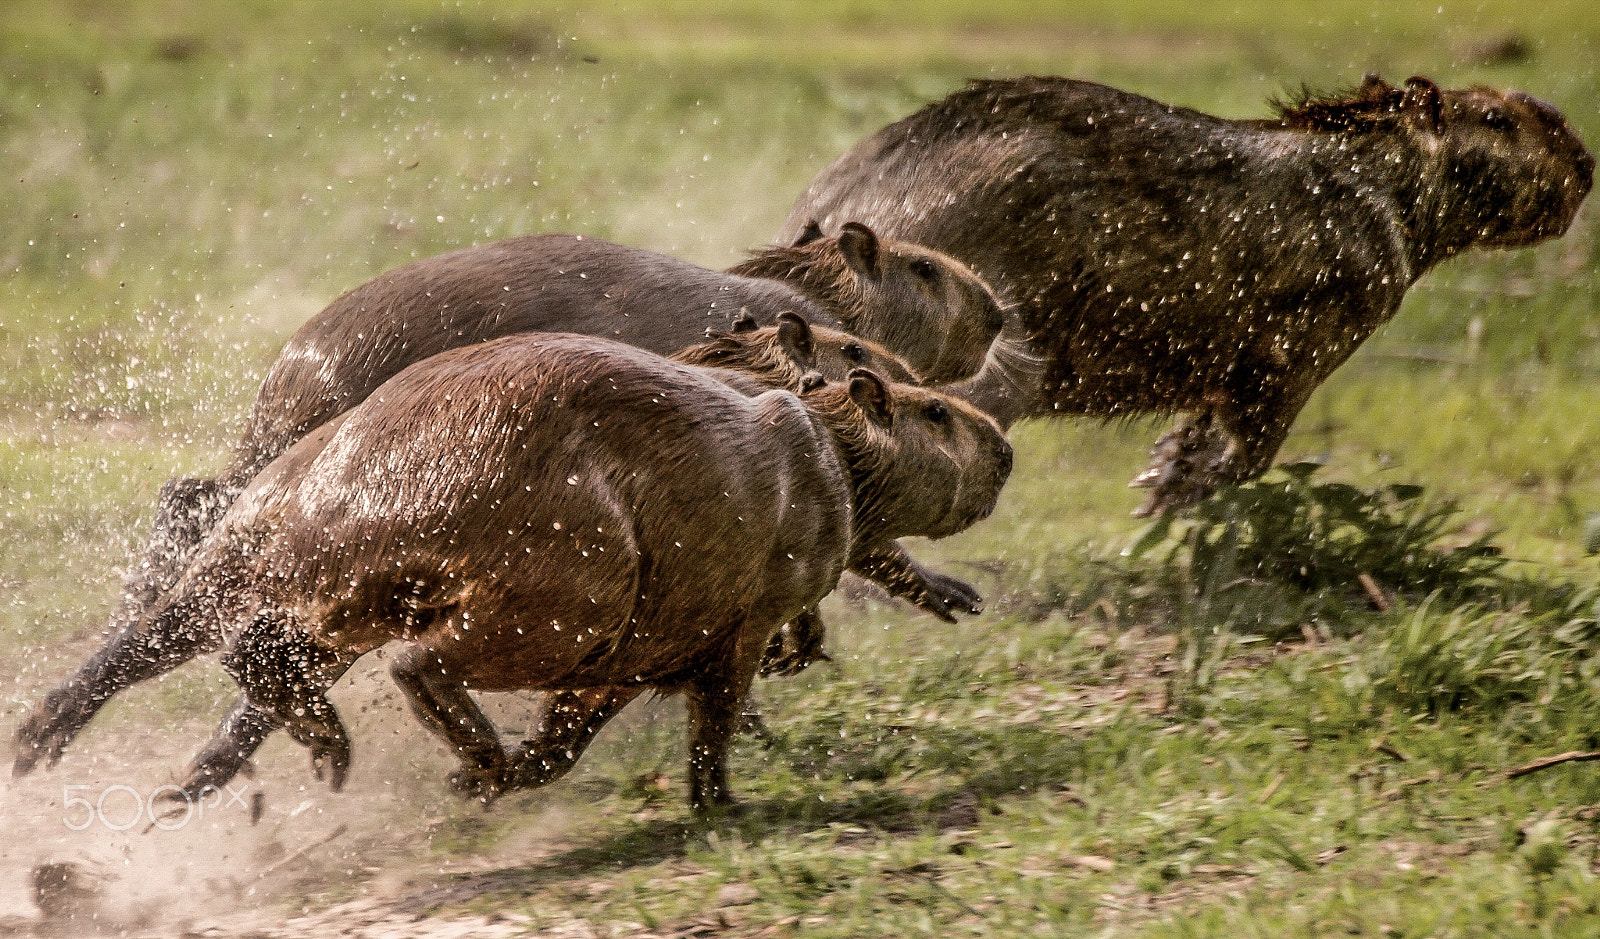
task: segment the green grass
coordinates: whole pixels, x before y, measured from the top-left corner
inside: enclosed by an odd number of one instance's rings
[[[770,737],[741,741],[732,769],[748,813],[706,827],[682,810],[681,714],[671,702],[609,731],[568,781],[483,812],[449,801],[439,748],[419,735],[382,750],[403,714],[391,695],[356,693],[358,766],[404,761],[355,855],[305,855],[268,899],[239,894],[241,908],[326,905],[370,890],[400,896],[394,908],[436,917],[490,914],[536,929],[589,921],[604,929],[821,935],[1482,936],[1600,935],[1600,772],[1579,763],[1508,781],[1503,771],[1545,754],[1599,748],[1600,649],[1582,528],[1600,504],[1596,213],[1587,207],[1565,239],[1525,251],[1462,256],[1425,277],[1397,317],[1313,397],[1281,457],[1324,461],[1318,479],[1371,489],[1402,482],[1457,503],[1469,537],[1492,530],[1520,587],[1463,598],[1401,596],[1387,613],[1343,594],[1328,603],[1265,590],[1246,605],[1196,604],[1173,567],[1140,566],[1120,556],[1138,528],[1126,485],[1161,425],[1038,421],[1016,428],[1018,467],[993,520],[917,554],[982,586],[991,611],[952,627],[876,601],[827,603],[834,663],[758,687]],[[267,364],[292,329],[340,292],[408,259],[535,230],[586,232],[724,267],[767,239],[810,177],[851,142],[978,75],[1074,74],[1231,116],[1260,115],[1274,93],[1357,82],[1363,71],[1522,88],[1558,104],[1590,143],[1600,143],[1600,24],[1587,3],[1121,2],[567,2],[562,4],[61,2],[0,7],[0,351],[0,724],[11,727],[26,704],[90,651],[164,479],[220,467]],[[8,790],[7,817],[21,839],[57,810],[43,793],[92,772],[94,754],[146,748],[144,790],[176,770],[231,695],[215,666],[194,666],[109,708],[54,777]],[[363,819],[367,797],[319,797],[317,813],[289,817],[308,783],[300,750],[280,740],[261,753],[272,830],[291,840],[309,815]],[[1486,61],[1473,47],[1512,34],[1526,40],[1527,59]],[[82,850],[121,850],[110,834]]]

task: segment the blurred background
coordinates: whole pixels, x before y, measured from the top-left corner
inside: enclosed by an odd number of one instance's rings
[[[725,268],[768,240],[809,178],[858,139],[977,77],[1037,73],[1082,77],[1229,117],[1266,116],[1271,98],[1355,85],[1365,73],[1522,89],[1559,106],[1592,147],[1600,146],[1600,18],[1585,0],[1444,0],[1440,2],[1079,0],[707,2],[267,2],[37,0],[0,4],[0,586],[0,736],[8,737],[20,710],[99,643],[99,626],[146,530],[158,486],[171,475],[209,475],[222,464],[266,366],[292,330],[343,291],[409,260],[494,239],[541,231],[581,232]],[[1399,315],[1312,399],[1281,457],[1325,459],[1327,476],[1363,485],[1402,480],[1459,500],[1477,530],[1502,529],[1507,552],[1541,576],[1593,579],[1579,532],[1600,503],[1600,338],[1594,205],[1588,205],[1565,238],[1515,253],[1468,253],[1426,276]],[[926,549],[1012,608],[1045,609],[1096,576],[1087,558],[1125,543],[1137,497],[1125,489],[1161,424],[1061,421],[1018,428],[1018,468],[997,517],[959,539]],[[147,782],[180,765],[233,692],[212,665],[128,696],[80,739],[77,751],[103,751],[132,732]],[[2,830],[60,814],[53,780],[25,791],[10,782]],[[875,607],[861,635],[917,619],[903,610]],[[111,779],[87,757],[68,756],[70,779]],[[274,752],[285,777],[306,783],[300,755]],[[438,797],[444,756],[419,785]]]

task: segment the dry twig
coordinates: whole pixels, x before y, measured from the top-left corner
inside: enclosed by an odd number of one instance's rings
[[[1507,771],[1506,779],[1514,779],[1555,766],[1568,763],[1600,760],[1600,751],[1570,751],[1565,753],[1541,758],[1519,767]]]

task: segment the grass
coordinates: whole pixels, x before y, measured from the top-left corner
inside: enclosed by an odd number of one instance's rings
[[[277,858],[289,856],[312,816],[370,821],[358,846],[311,853],[279,872],[271,898],[238,893],[239,909],[320,908],[370,892],[409,916],[496,916],[502,926],[686,935],[1279,935],[1512,936],[1600,934],[1600,775],[1578,763],[1508,781],[1503,771],[1546,754],[1600,748],[1591,724],[1600,693],[1594,558],[1584,552],[1584,526],[1600,505],[1596,224],[1588,208],[1566,238],[1528,251],[1463,256],[1425,277],[1398,316],[1312,398],[1281,457],[1322,462],[1315,480],[1366,492],[1421,485],[1429,505],[1455,504],[1461,542],[1490,536],[1504,559],[1488,589],[1441,594],[1393,583],[1386,613],[1344,587],[1312,595],[1277,585],[1232,604],[1195,594],[1192,552],[1122,557],[1138,531],[1125,481],[1141,468],[1158,423],[1030,422],[1014,432],[1019,464],[995,518],[956,539],[916,547],[919,556],[980,583],[991,611],[952,627],[870,599],[828,601],[833,663],[758,688],[770,736],[741,741],[732,770],[747,814],[700,826],[682,808],[681,716],[670,701],[607,732],[569,780],[483,812],[449,801],[438,747],[408,726],[380,677],[345,694],[372,787],[363,797],[310,795],[299,749],[274,741],[259,759]],[[1600,142],[1599,24],[1585,3],[1191,3],[777,3],[343,4],[142,0],[112,7],[62,1],[0,8],[0,189],[0,350],[0,712],[3,725],[90,650],[164,478],[209,473],[222,463],[264,368],[292,329],[344,289],[412,258],[527,231],[582,231],[724,267],[770,236],[806,180],[858,137],[981,74],[1073,73],[1226,115],[1259,115],[1273,93],[1353,83],[1364,70],[1524,88],[1561,106],[1590,143]],[[50,786],[89,777],[99,753],[147,751],[139,789],[164,781],[232,695],[215,666],[195,666],[112,706],[53,777],[7,790],[6,831],[19,843],[51,828]],[[1524,39],[1527,58],[1495,59],[1475,50],[1508,34]],[[108,834],[76,851],[152,850]]]

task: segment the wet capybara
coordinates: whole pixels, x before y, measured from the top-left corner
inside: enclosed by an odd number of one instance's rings
[[[1004,334],[1029,346],[1042,366],[1022,379],[1027,394],[1010,393],[1000,376],[981,376],[964,391],[1006,425],[1019,417],[1066,413],[1114,416],[1153,412],[1189,413],[1157,443],[1150,466],[1133,483],[1151,489],[1141,515],[1177,508],[1266,470],[1311,391],[1397,310],[1407,289],[1432,266],[1470,247],[1514,248],[1563,234],[1591,187],[1594,159],[1557,109],[1524,93],[1479,87],[1445,90],[1420,77],[1397,87],[1371,75],[1353,91],[1325,96],[1304,94],[1264,120],[1227,120],[1085,81],[1038,77],[978,81],[863,140],[817,176],[779,230],[782,240],[804,240],[849,220],[947,252],[973,266],[1017,312]]]
[[[879,239],[866,226],[845,225],[837,236],[798,247],[767,248],[725,273],[708,270],[659,254],[577,236],[537,235],[490,243],[405,265],[345,294],[296,332],[269,371],[231,463],[217,479],[173,479],[161,489],[153,533],[112,617],[109,645],[48,695],[17,731],[14,774],[28,773],[42,757],[51,764],[102,704],[121,689],[188,660],[182,637],[134,635],[133,625],[185,568],[193,551],[253,475],[307,432],[360,401],[403,367],[445,350],[515,333],[544,330],[603,335],[667,355],[737,323],[773,324],[783,311],[860,336],[821,351],[829,368],[839,354],[880,348],[875,339],[910,357],[911,371],[877,351],[855,363],[896,379],[910,375],[936,381],[978,372],[1003,317],[989,287],[958,262],[918,246]],[[981,599],[969,585],[921,567],[895,544],[868,566],[890,591],[944,618],[977,609]]]
[[[355,404],[405,366],[451,348],[522,332],[565,332],[604,336],[667,356],[704,338],[708,331],[727,329],[741,312],[768,326],[782,310],[794,311],[813,324],[835,328],[885,346],[928,382],[956,381],[978,371],[1004,317],[988,286],[959,262],[916,245],[879,239],[867,226],[846,223],[835,236],[796,247],[768,247],[726,272],[713,271],[657,253],[580,236],[532,235],[466,248],[402,266],[350,291],[302,326],[283,348],[264,381],[241,442],[222,478],[237,487],[306,432]]]
[[[729,801],[724,754],[746,693],[773,631],[831,591],[859,548],[910,534],[941,538],[988,516],[1011,466],[1011,451],[995,421],[965,402],[858,370],[842,383],[748,396],[695,369],[607,339],[529,333],[447,352],[410,367],[357,407],[307,437],[255,477],[207,540],[177,584],[148,614],[148,634],[196,630],[227,644],[223,662],[247,695],[197,761],[186,784],[197,794],[239,769],[238,751],[280,725],[311,750],[314,766],[338,789],[351,756],[345,730],[323,693],[357,657],[393,639],[410,643],[391,669],[419,717],[453,746],[464,766],[452,779],[459,791],[482,798],[550,781],[548,765],[505,748],[466,690],[538,689],[592,695],[580,722],[590,733],[644,689],[682,690],[689,699],[690,802],[699,810]]]
[[[739,316],[727,332],[714,332],[709,338],[675,354],[676,360],[705,370],[706,375],[750,396],[774,388],[799,390],[812,374],[839,380],[863,366],[899,382],[916,378],[902,362],[878,344],[810,323],[791,311],[779,312],[776,325],[757,328],[752,317]],[[13,773],[21,776],[41,762],[53,766],[69,743],[108,700],[123,689],[163,673],[216,648],[210,636],[177,620],[166,621],[165,631],[152,632],[149,623],[136,618],[113,633],[105,645],[26,716],[17,729]],[[877,545],[860,545],[857,572],[878,582],[892,594],[939,613],[941,609],[927,592],[941,588],[947,596],[958,597],[961,584],[922,569],[892,540]],[[820,651],[821,626],[813,610],[798,618],[793,633],[803,648],[787,650],[786,660],[773,663],[776,671],[796,671]],[[316,429],[302,440],[326,441],[337,426],[337,419]],[[210,532],[190,526],[184,534],[198,542]],[[165,532],[170,519],[158,518],[157,534]],[[315,446],[301,446],[302,458],[315,453]],[[964,602],[969,610],[979,601],[974,594]],[[218,517],[232,500],[217,506]],[[948,600],[951,608],[961,609],[957,600]]]

